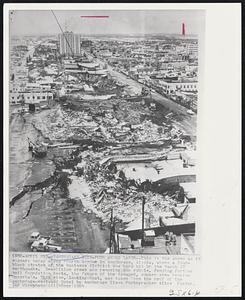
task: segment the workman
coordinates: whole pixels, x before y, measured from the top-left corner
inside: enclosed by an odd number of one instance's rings
[[[169,244],[172,245],[172,242],[173,232],[170,232],[169,237],[169,242],[170,240]]]
[[[165,233],[165,237],[166,243],[165,241],[166,247],[169,243],[170,241],[170,235],[168,231]]]
[[[42,197],[44,194],[45,190],[44,186],[41,190],[42,192]]]
[[[174,233],[171,237],[171,242],[173,242],[173,245],[176,245],[176,235]]]

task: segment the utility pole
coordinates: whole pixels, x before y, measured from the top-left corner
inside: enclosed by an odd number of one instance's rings
[[[111,254],[112,252],[113,238],[113,224],[114,226],[113,221],[113,207],[111,210],[111,215],[110,230],[110,249],[109,253]]]
[[[145,198],[143,195],[142,202],[142,231],[141,244],[142,248],[144,245],[144,210],[145,202]]]
[[[24,94],[22,94],[21,97],[22,97],[21,102],[21,113],[23,116],[25,104]]]

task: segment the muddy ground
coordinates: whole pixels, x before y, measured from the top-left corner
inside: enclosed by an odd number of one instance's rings
[[[92,213],[85,210],[80,200],[72,200],[67,197],[63,198],[63,192],[58,188],[53,188],[53,180],[50,181],[46,189],[46,193],[42,194],[40,187],[31,189],[19,197],[9,209],[10,220],[9,221],[9,227],[10,236],[9,245],[11,251],[30,251],[30,246],[27,241],[30,235],[33,231],[38,231],[42,234],[54,237],[57,244],[61,245],[64,252],[74,252],[103,253],[107,248],[109,244],[109,230],[108,226],[102,224],[101,220]],[[38,113],[25,115],[25,121],[21,116],[17,115],[11,118],[10,127],[10,203],[14,197],[22,192],[24,186],[29,186],[33,187],[53,176],[55,169],[54,156],[68,154],[70,153],[57,153],[57,150],[50,151],[45,159],[35,159],[28,150],[28,146],[27,137],[34,141],[43,138],[40,132],[36,130],[32,123],[37,119],[45,120],[51,110]]]
[[[15,221],[13,216],[10,225],[10,249],[13,251],[31,251],[27,242],[30,235],[33,231],[38,231],[43,235],[52,236],[57,244],[62,246],[64,252],[102,253],[107,249],[109,242],[109,228],[106,226],[102,226],[100,219],[95,216],[92,212],[89,213],[85,211],[81,201],[61,198],[57,192],[47,193],[43,196],[37,192],[35,194],[27,196],[15,205],[15,210],[19,211],[15,215]],[[27,203],[33,202],[29,215],[25,217],[30,207],[26,206],[26,210],[20,211],[23,206],[23,201]]]

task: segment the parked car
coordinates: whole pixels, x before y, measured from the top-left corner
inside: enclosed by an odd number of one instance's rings
[[[39,239],[41,240],[37,240],[33,242],[31,246],[31,250],[34,252],[61,252],[62,248],[61,246],[55,245],[49,243],[49,240],[48,240],[44,238]]]
[[[31,243],[32,243],[37,240],[41,238],[41,236],[39,232],[32,232],[32,233],[29,238],[28,242]]]
[[[194,113],[193,111],[189,109],[188,111],[187,109],[187,113],[191,115],[195,114]]]

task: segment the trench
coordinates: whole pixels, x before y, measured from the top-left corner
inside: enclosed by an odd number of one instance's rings
[[[24,197],[25,194],[34,191],[49,187],[51,184],[56,183],[52,190],[58,187],[59,185],[62,186],[62,185],[68,176],[68,175],[61,171],[60,170],[64,168],[73,168],[76,164],[80,162],[81,158],[80,160],[77,156],[81,152],[76,149],[71,154],[71,158],[67,159],[63,159],[62,163],[56,162],[55,160],[53,161],[56,167],[54,173],[49,177],[43,181],[41,182],[37,182],[36,184],[32,185],[25,185],[20,193],[13,197],[10,202],[10,208],[15,205],[15,203],[19,200]],[[63,176],[63,181],[61,180],[62,178]]]
[[[39,182],[34,185],[28,185],[23,187],[22,191],[11,199],[10,204],[10,208],[27,193],[32,191],[42,189],[40,188],[45,188],[49,186],[53,183],[55,182],[55,175],[52,175],[52,176],[48,178],[41,182]]]
[[[27,218],[30,213],[31,210],[34,202],[35,201],[31,202],[30,206],[26,214],[23,218],[23,219]]]

